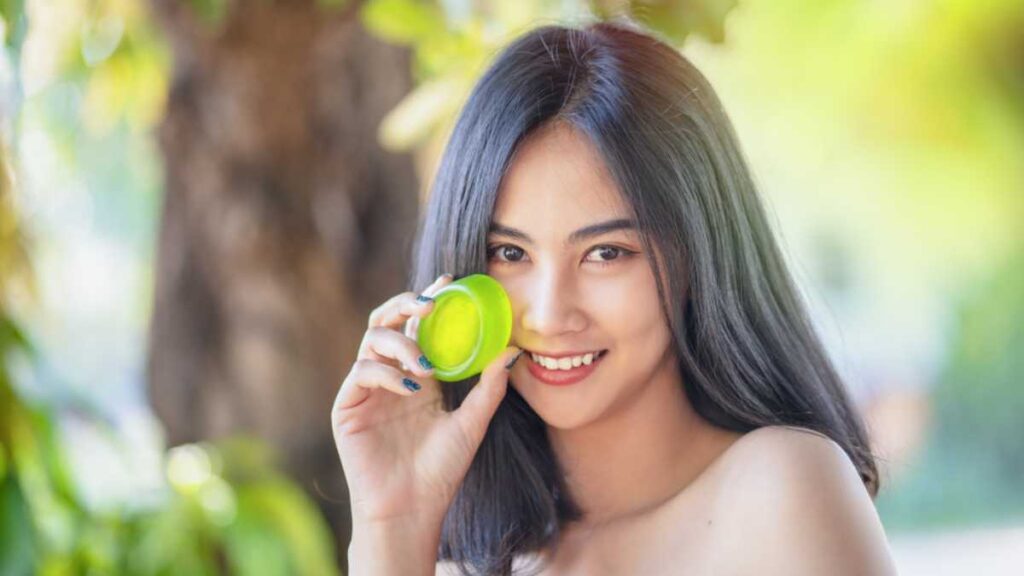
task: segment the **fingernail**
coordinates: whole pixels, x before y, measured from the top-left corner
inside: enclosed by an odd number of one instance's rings
[[[421,355],[418,359],[419,364],[426,370],[434,369],[432,363],[427,359],[425,355]]]
[[[509,362],[505,364],[505,369],[510,370],[516,362],[523,354],[524,350],[520,349],[520,350]]]
[[[431,297],[426,296],[421,294],[416,297],[417,302],[418,302],[422,304],[426,304],[435,300]]]
[[[454,275],[450,273],[445,273],[441,276],[449,279],[454,279]]]
[[[420,390],[421,386],[414,381],[408,378],[403,378],[402,382],[405,387],[410,390],[414,392]]]

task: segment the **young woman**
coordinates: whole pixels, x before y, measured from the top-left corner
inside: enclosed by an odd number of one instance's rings
[[[865,430],[810,323],[775,241],[729,120],[706,79],[674,49],[629,23],[601,23],[578,28],[545,25],[508,45],[475,86],[449,139],[419,233],[410,291],[392,297],[373,312],[355,363],[342,384],[331,415],[334,434],[351,495],[354,536],[349,549],[350,574],[637,574],[893,574],[886,539],[872,502],[880,484]],[[500,281],[513,301],[513,344],[480,375],[463,382],[439,384],[414,341],[418,321],[433,309],[429,296],[452,280],[483,271]]]

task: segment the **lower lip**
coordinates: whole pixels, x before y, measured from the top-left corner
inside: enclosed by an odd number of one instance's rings
[[[550,370],[535,362],[529,354],[526,354],[527,366],[531,374],[537,379],[546,384],[557,386],[563,386],[575,383],[585,378],[590,375],[607,354],[605,351],[600,357],[596,358],[588,365],[581,365],[568,370]]]

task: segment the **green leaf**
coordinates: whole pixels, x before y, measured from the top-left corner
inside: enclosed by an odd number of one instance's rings
[[[29,574],[34,572],[34,561],[33,523],[27,503],[22,493],[17,479],[13,474],[0,481],[0,575],[10,575]]]
[[[27,16],[25,11],[24,0],[0,0],[0,15],[4,22],[5,33],[4,44],[16,54],[20,53],[20,48],[27,32]]]
[[[0,364],[2,364],[4,359],[3,355],[12,350],[18,350],[34,354],[35,350],[32,345],[29,339],[16,323],[8,317],[0,314]]]
[[[663,39],[676,46],[681,46],[690,35],[696,33],[715,43],[722,43],[725,38],[725,22],[727,14],[737,5],[737,0],[630,0],[625,9],[631,17],[664,37]],[[607,19],[621,14],[622,9],[611,6],[605,6],[606,2],[594,1],[594,11],[600,18]]]
[[[433,3],[420,0],[369,0],[361,10],[360,17],[365,27],[386,41],[401,44],[412,44],[434,35],[447,32],[445,17],[441,8]]]

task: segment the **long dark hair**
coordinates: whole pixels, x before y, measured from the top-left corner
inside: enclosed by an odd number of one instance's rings
[[[518,144],[537,127],[553,121],[566,122],[590,139],[601,154],[640,227],[645,251],[654,270],[664,269],[658,295],[671,331],[686,394],[699,415],[716,426],[743,433],[766,425],[794,425],[824,433],[845,450],[859,472],[871,497],[877,495],[879,479],[864,427],[818,338],[776,243],[732,125],[706,78],[678,51],[631,22],[622,20],[575,27],[545,25],[520,36],[501,52],[474,87],[449,138],[416,239],[409,290],[421,290],[444,271],[460,276],[487,271],[485,242],[501,180]],[[546,425],[511,385],[445,518],[438,559],[455,561],[464,574],[511,574],[513,557],[555,545],[562,525],[583,515],[569,493],[546,434]],[[443,387],[445,409],[457,408],[479,377]]]

